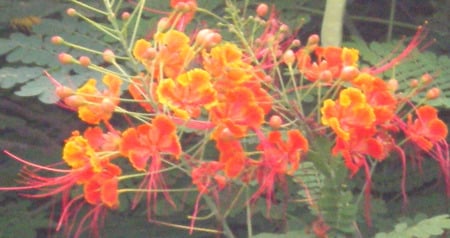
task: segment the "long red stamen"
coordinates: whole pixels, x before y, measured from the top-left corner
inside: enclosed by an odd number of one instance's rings
[[[369,73],[374,75],[382,73],[396,66],[399,62],[403,60],[408,56],[409,56],[414,49],[417,49],[418,45],[421,44],[426,35],[427,34],[423,34],[425,29],[425,27],[421,26],[419,26],[415,34],[408,45],[407,46],[398,56],[394,58],[388,63],[384,64],[384,65],[377,68],[372,68],[368,70]]]
[[[3,152],[12,158],[24,164],[29,166],[47,171],[61,173],[67,173],[71,172],[71,170],[57,169],[49,167],[36,164],[25,160],[13,154],[6,150],[3,150]]]

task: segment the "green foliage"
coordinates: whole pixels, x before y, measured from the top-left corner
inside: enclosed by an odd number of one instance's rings
[[[340,232],[347,233],[353,233],[353,223],[356,219],[356,213],[357,209],[352,192],[347,184],[348,180],[347,170],[343,164],[342,159],[330,155],[332,143],[324,138],[317,138],[317,144],[313,145],[313,150],[308,157],[309,161],[302,162],[302,168],[294,176],[294,182],[297,182],[302,188],[298,192],[301,197],[307,200],[313,213],[323,218],[326,224],[333,228],[332,233],[339,234]]]
[[[395,227],[393,231],[387,233],[383,232],[378,233],[374,238],[427,238],[435,236],[442,235],[445,230],[450,230],[450,217],[447,213],[446,215],[439,215],[429,218],[418,221],[413,221],[413,224],[409,224],[405,222],[398,223]]]
[[[438,98],[433,100],[427,101],[429,105],[442,108],[450,108],[450,82],[448,79],[450,76],[450,58],[444,55],[440,56],[428,51],[424,52],[419,52],[415,50],[410,57],[404,60],[392,69],[384,72],[384,78],[396,78],[399,83],[399,90],[407,93],[411,91],[409,84],[410,80],[427,73],[433,76],[433,82],[430,87],[434,86],[439,88],[441,91],[441,96]],[[380,62],[384,62],[389,59],[401,53],[399,51],[403,50],[404,46],[394,42],[381,43],[377,42],[367,43],[361,38],[353,37],[352,41],[344,43],[345,46],[358,49],[363,63],[369,66],[379,66]],[[427,90],[425,90],[413,98],[413,102],[423,102],[425,99],[425,94]],[[396,52],[392,50],[397,49]]]
[[[104,36],[97,31],[93,31],[87,24],[70,17],[65,17],[60,20],[48,19],[43,19],[41,24],[34,27],[35,34],[30,35],[26,35],[22,33],[14,33],[10,35],[9,39],[0,39],[0,55],[4,55],[9,66],[0,68],[0,87],[5,88],[10,88],[20,84],[19,88],[14,94],[21,96],[38,96],[41,101],[45,103],[54,103],[57,99],[53,92],[55,87],[51,82],[43,73],[46,70],[55,78],[64,83],[76,87],[80,85],[89,77],[100,78],[100,74],[96,72],[87,70],[75,64],[62,67],[58,61],[57,56],[62,51],[73,53],[75,58],[80,55],[80,51],[72,52],[66,47],[55,45],[50,43],[50,38],[54,35],[59,35],[71,42],[101,51],[108,45],[100,40]],[[98,63],[100,59],[91,59]]]
[[[36,237],[36,230],[40,228],[45,228],[49,226],[49,222],[46,213],[40,212],[32,212],[31,206],[31,202],[26,200],[21,200],[18,202],[7,202],[8,206],[0,206],[0,214],[2,214],[0,221],[0,237],[5,238],[28,237]],[[2,200],[1,203],[3,203],[6,201]]]

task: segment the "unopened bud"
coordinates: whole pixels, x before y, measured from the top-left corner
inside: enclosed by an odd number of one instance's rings
[[[164,17],[160,19],[157,24],[157,30],[160,32],[164,32],[169,26],[169,19],[166,17]]]
[[[84,67],[88,67],[91,63],[91,61],[89,57],[85,56],[80,56],[78,62],[79,60],[80,65]]]
[[[256,11],[257,16],[261,17],[265,16],[268,12],[269,8],[267,4],[263,3],[262,3],[257,6]]]
[[[283,123],[283,122],[282,118],[278,115],[274,115],[270,117],[269,122],[270,127],[272,127],[274,129],[279,129]]]
[[[74,94],[74,90],[68,87],[64,86],[58,86],[57,88],[56,86],[55,92],[58,97],[58,98],[63,99]]]
[[[315,34],[313,34],[309,36],[307,42],[307,46],[309,46],[318,45],[320,40],[320,39],[319,35]]]
[[[61,64],[69,64],[74,62],[74,58],[70,54],[64,53],[60,53],[58,56],[58,58]]]
[[[121,14],[121,18],[123,21],[127,21],[130,17],[130,13],[127,11],[126,11]]]
[[[298,39],[294,39],[291,44],[293,47],[299,47],[301,45],[301,41]]]
[[[64,41],[62,37],[58,36],[53,36],[51,39],[52,44],[59,45],[63,43]]]
[[[66,11],[67,15],[71,16],[75,16],[76,14],[76,10],[73,8],[68,8]]]
[[[430,74],[426,73],[427,74],[422,75],[421,79],[422,83],[426,84],[424,85],[431,83],[433,80],[432,76]]]
[[[394,79],[396,78],[391,78],[391,79],[387,81],[387,85],[389,89],[393,92],[394,92],[398,89],[399,85],[398,80]]]
[[[439,88],[435,87],[434,87],[430,89],[429,89],[426,94],[426,98],[430,100],[435,99],[439,97],[441,92]]]
[[[345,81],[351,81],[358,76],[360,72],[358,68],[354,66],[345,66],[341,71],[340,78]]]
[[[106,49],[103,53],[103,59],[105,62],[112,63],[115,59],[115,55],[113,51],[109,49]]]
[[[419,83],[417,79],[414,79],[410,81],[410,87],[414,88],[418,87]]]
[[[294,64],[295,59],[295,55],[293,51],[289,49],[290,50],[288,50],[284,53],[282,58],[283,62],[289,66],[292,66],[293,62]]]

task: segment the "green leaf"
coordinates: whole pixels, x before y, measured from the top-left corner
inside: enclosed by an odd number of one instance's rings
[[[431,218],[426,219],[422,220],[417,223],[412,225],[413,226],[409,226],[404,222],[400,223],[395,226],[394,230],[388,233],[382,232],[376,234],[375,238],[395,238],[399,237],[406,238],[428,238],[432,236],[437,236],[443,234],[445,230],[450,230],[450,218],[448,214],[444,215],[438,215]]]
[[[20,84],[36,78],[43,74],[43,69],[39,67],[20,67],[16,68],[10,67],[3,67],[5,68],[0,68],[0,87],[3,88],[10,88],[16,85],[16,84]]]

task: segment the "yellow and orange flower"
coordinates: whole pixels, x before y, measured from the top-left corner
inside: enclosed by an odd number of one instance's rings
[[[200,69],[195,69],[179,75],[175,80],[170,78],[162,80],[159,82],[157,90],[158,99],[160,103],[170,108],[174,112],[176,116],[183,119],[196,118],[200,116],[202,106],[203,108],[209,109],[216,103],[217,99],[216,100],[217,93],[211,83],[211,78],[208,72]]]
[[[78,114],[80,119],[88,123],[93,124],[97,124],[102,120],[106,121],[110,119],[116,107],[119,103],[119,97],[121,93],[121,88],[122,80],[114,75],[108,74],[103,77],[103,83],[109,88],[101,93],[96,87],[97,81],[94,79],[90,79],[81,87],[76,91],[76,95],[83,98],[83,104],[78,107]]]
[[[370,104],[366,101],[366,97],[359,89],[353,88],[348,88],[341,91],[337,102],[330,99],[326,99],[322,108],[321,109],[322,116],[321,120],[323,125],[330,126],[336,134],[339,137],[346,141],[350,139],[351,133],[358,133],[354,131],[360,128],[365,129],[373,128],[376,118],[374,111]]]
[[[212,48],[209,53],[203,52],[202,59],[203,57],[203,66],[205,70],[209,72],[216,81],[214,84],[215,88],[220,92],[224,90],[232,88],[238,86],[243,83],[249,80],[252,76],[253,70],[252,66],[242,61],[243,54],[241,50],[234,44],[228,43],[218,45]]]
[[[397,100],[386,82],[380,78],[371,75],[366,73],[360,73],[351,83],[363,91],[366,97],[367,101],[372,107],[374,111],[376,118],[376,123],[381,124],[390,121],[394,117],[396,108],[398,104]]]
[[[180,74],[184,72],[186,68],[194,57],[194,52],[192,48],[189,43],[190,39],[185,33],[174,30],[170,30],[164,33],[159,32],[154,36],[157,49],[155,61],[152,65],[147,67],[154,77],[159,79],[162,78],[176,78]]]

